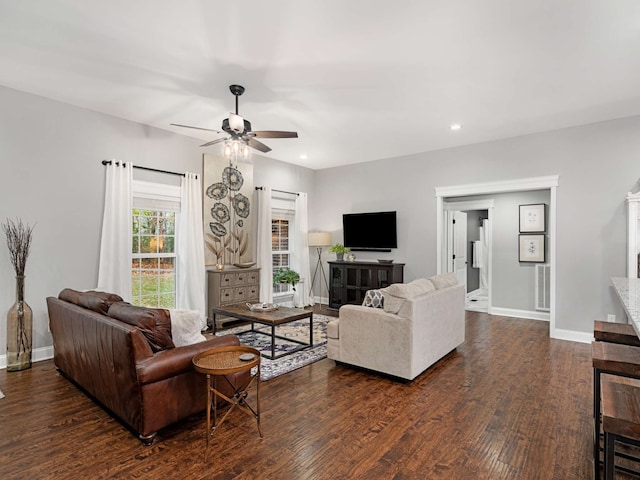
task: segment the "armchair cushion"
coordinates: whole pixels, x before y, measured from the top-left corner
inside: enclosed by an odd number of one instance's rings
[[[440,290],[440,289],[455,285],[458,283],[456,274],[452,272],[450,273],[442,274],[430,277],[429,279],[433,284],[436,290]]]
[[[406,284],[399,283],[397,284],[393,284],[386,288],[385,296],[384,311],[388,313],[397,314],[401,310],[407,299],[410,299],[429,292],[435,290],[434,286],[428,279],[418,279]]]
[[[339,337],[339,322],[336,318],[336,320],[329,321],[327,325],[327,337],[333,339],[338,339]]]

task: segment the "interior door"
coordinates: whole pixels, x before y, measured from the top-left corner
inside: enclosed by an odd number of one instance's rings
[[[467,250],[467,214],[460,211],[454,211],[452,214],[452,230],[453,234],[452,243],[453,249],[451,261],[452,261],[452,270],[456,273],[459,283],[465,285],[465,293],[467,289],[467,269],[468,265]]]

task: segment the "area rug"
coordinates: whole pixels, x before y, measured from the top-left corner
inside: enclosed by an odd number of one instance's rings
[[[275,360],[271,360],[263,357],[261,363],[261,380],[265,381],[326,358],[327,352],[326,344],[327,340],[326,334],[327,324],[333,318],[322,315],[313,314],[313,346]],[[283,337],[299,339],[304,342],[309,342],[309,319],[296,321],[276,327],[276,334]],[[239,335],[240,342],[264,352],[270,355],[270,336],[251,332]],[[276,338],[276,355],[298,346],[296,343]],[[217,335],[234,334],[249,330],[250,326],[246,325],[216,332]],[[270,327],[255,324],[256,329],[270,334]]]

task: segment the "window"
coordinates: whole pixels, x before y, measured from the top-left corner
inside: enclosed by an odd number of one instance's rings
[[[133,233],[132,244],[132,304],[137,305],[162,308],[175,308],[175,266],[176,262],[175,243],[175,212],[151,210],[133,209],[132,214],[133,223],[132,228]]]
[[[175,242],[176,214],[180,211],[180,187],[133,180],[132,234],[132,304],[158,308],[175,308],[176,290],[176,257]]]
[[[293,211],[274,209],[272,213],[272,267],[274,272],[281,268],[288,268],[291,266],[290,233],[294,216]],[[291,286],[288,284],[274,284],[273,289],[274,295],[285,295],[291,293]]]

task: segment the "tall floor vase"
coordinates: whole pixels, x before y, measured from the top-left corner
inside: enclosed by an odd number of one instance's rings
[[[17,371],[27,369],[31,367],[32,346],[32,329],[33,315],[32,310],[24,300],[24,290],[25,276],[16,276],[16,302],[9,310],[7,314],[7,348],[6,352],[7,360],[7,371]]]

